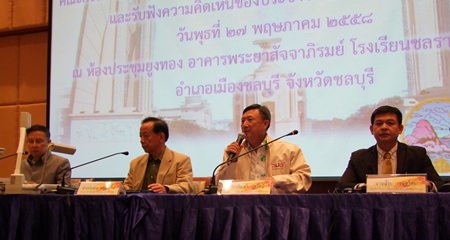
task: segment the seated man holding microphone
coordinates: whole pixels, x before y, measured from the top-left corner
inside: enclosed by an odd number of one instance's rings
[[[240,180],[253,180],[270,179],[272,183],[271,193],[298,193],[308,191],[312,183],[310,166],[306,163],[303,153],[297,145],[283,141],[274,141],[268,136],[267,131],[270,126],[271,116],[269,109],[258,104],[254,104],[244,108],[241,120],[241,130],[245,137],[244,143],[232,142],[227,146],[224,155],[224,161],[228,161],[230,157],[237,156],[244,154],[233,162],[223,166],[218,170],[217,179],[223,180],[227,179]],[[251,152],[248,154],[244,153]]]
[[[397,140],[398,136],[402,133],[403,129],[402,120],[402,114],[399,109],[391,106],[381,106],[374,111],[371,116],[371,120],[370,131],[376,140],[377,144],[367,149],[361,149],[352,153],[347,167],[342,176],[337,184],[337,191],[360,190],[359,185],[366,182],[366,174],[411,174],[426,173],[428,182],[427,185],[428,190],[435,190],[444,183],[433,166],[431,161],[424,148],[416,146],[409,146]]]

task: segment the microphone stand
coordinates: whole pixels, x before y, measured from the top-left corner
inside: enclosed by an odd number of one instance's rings
[[[221,163],[214,168],[211,179],[210,178],[210,183],[207,189],[206,189],[203,191],[207,194],[216,194],[218,189],[218,187],[215,183],[215,173],[216,171],[219,167],[230,163],[231,159],[228,161],[226,161]]]
[[[270,144],[271,143],[287,136],[299,134],[297,130],[294,130],[294,131],[272,140],[255,148],[251,149],[251,150],[244,153],[236,156],[221,163],[214,168],[208,188],[204,190],[205,194],[216,194],[219,187],[215,184],[216,170],[221,166],[232,163],[237,161],[238,158],[246,155]]]
[[[113,156],[120,154],[127,155],[130,153],[127,151],[123,152],[120,152],[108,155],[82,164],[75,166],[71,168],[66,169],[63,173],[63,177],[61,182],[61,186],[57,186],[57,190],[56,193],[59,194],[74,194],[76,190],[76,188],[68,186],[65,186],[65,176],[67,172],[79,167],[87,165]]]
[[[15,156],[19,153],[12,153],[14,154],[7,155],[0,158],[0,160],[1,160],[12,157],[13,156]],[[26,155],[28,154],[28,152],[24,152],[21,154]]]

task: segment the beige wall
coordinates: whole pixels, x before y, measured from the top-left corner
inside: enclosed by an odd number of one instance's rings
[[[19,135],[20,111],[30,112],[32,116],[32,124],[46,124],[47,73],[48,11],[48,0],[0,0],[0,147],[6,148],[5,156],[16,153]],[[14,156],[0,161],[0,177],[8,177],[14,170],[16,157]]]

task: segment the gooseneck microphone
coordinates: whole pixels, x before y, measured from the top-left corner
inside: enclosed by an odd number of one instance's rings
[[[208,190],[204,190],[209,192],[206,193],[216,193],[217,191],[217,187],[215,184],[215,173],[218,168],[223,165],[227,163],[233,162],[237,161],[236,154],[237,153],[230,153],[228,158],[227,161],[223,162],[214,168],[212,176],[210,181],[210,185],[208,186]],[[241,133],[239,133],[237,137],[236,141],[240,146],[245,139],[245,135]]]
[[[298,134],[298,130],[294,130],[284,135],[279,137],[259,146],[241,154],[236,156],[230,157],[225,161],[216,166],[213,171],[211,179],[210,184],[207,189],[203,191],[207,194],[213,194],[217,193],[217,186],[215,183],[215,175],[218,168],[223,165],[235,162],[237,162],[238,158],[248,154],[268,145],[282,138],[293,135],[297,135]]]
[[[72,194],[75,192],[75,188],[71,188],[70,186],[65,186],[65,176],[67,172],[77,168],[80,167],[99,161],[113,156],[121,154],[125,155],[129,155],[129,152],[127,151],[123,151],[125,152],[119,152],[108,155],[91,161],[66,169],[63,173],[63,177],[61,182],[61,186],[58,186],[57,189],[57,193],[64,194],[68,194],[66,193]]]
[[[18,153],[14,153],[6,156],[1,157],[0,160],[1,160],[12,157],[12,156],[16,156],[17,154]],[[21,154],[26,155],[29,153],[26,151]]]
[[[277,138],[270,141],[255,148],[250,150],[250,151],[244,153],[232,158],[233,159],[229,159],[229,161],[234,162],[236,162],[238,158],[248,154],[257,150],[270,144],[271,143],[276,141],[282,138],[293,135],[297,135],[298,133],[298,131],[296,130],[294,130],[290,132],[289,133]]]

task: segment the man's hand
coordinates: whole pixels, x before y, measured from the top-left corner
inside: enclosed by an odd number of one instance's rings
[[[148,190],[153,192],[160,193],[166,193],[166,187],[164,185],[156,183],[152,184],[149,184],[147,188],[148,188]]]
[[[227,147],[225,151],[228,155],[233,154],[237,155],[241,150],[242,146],[240,146],[237,142],[233,142],[231,143],[227,146]]]

